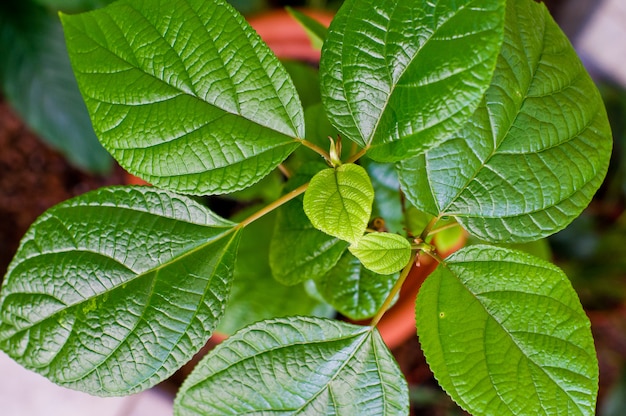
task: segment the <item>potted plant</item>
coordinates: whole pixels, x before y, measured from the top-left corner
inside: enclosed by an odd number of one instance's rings
[[[122,166],[155,187],[113,187],[89,193],[52,208],[32,225],[9,269],[0,296],[0,347],[17,361],[60,384],[100,395],[129,394],[149,387],[169,376],[206,343],[235,297],[255,296],[254,280],[248,292],[230,293],[234,275],[259,268],[283,284],[304,285],[314,302],[322,299],[348,316],[372,318],[366,327],[309,315],[270,318],[245,326],[206,356],[184,383],[175,402],[176,415],[281,412],[312,414],[407,414],[408,386],[376,328],[410,273],[428,257],[439,265],[422,285],[415,306],[418,335],[427,361],[442,387],[463,408],[474,414],[594,414],[598,372],[589,323],[565,274],[549,262],[494,244],[537,240],[566,227],[586,207],[605,174],[611,150],[610,131],[601,99],[572,48],[543,5],[530,0],[346,1],[326,32],[310,21],[304,24],[323,41],[319,75],[323,106],[311,106],[304,111],[288,72],[238,13],[221,0],[194,0],[166,2],[122,0],[98,11],[62,18],[72,65],[99,139]],[[244,189],[264,201],[285,178],[283,193],[272,201],[226,220],[189,195],[240,194]],[[487,243],[466,247],[444,260],[431,239],[451,227],[461,227]]]

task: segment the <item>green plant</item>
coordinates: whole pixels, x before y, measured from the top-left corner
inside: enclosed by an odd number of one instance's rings
[[[49,210],[29,229],[7,274],[1,294],[0,346],[17,361],[62,385],[100,395],[128,394],[155,385],[188,361],[213,333],[229,304],[230,284],[259,270],[283,283],[322,299],[346,315],[360,319],[374,317],[368,327],[318,317],[292,316],[261,320],[240,330],[208,355],[184,383],[175,403],[176,414],[232,414],[272,412],[319,414],[407,414],[407,384],[375,327],[420,256],[432,256],[441,264],[421,287],[416,306],[418,334],[427,360],[442,387],[462,407],[475,414],[594,414],[599,373],[589,323],[566,276],[550,263],[518,251],[486,244],[466,247],[444,260],[436,252],[431,236],[457,222],[473,235],[490,243],[531,242],[564,228],[586,207],[605,174],[611,149],[610,131],[600,97],[569,43],[542,5],[530,0],[346,1],[325,35],[317,26],[310,31],[325,36],[319,73],[323,106],[310,106],[305,113],[287,71],[234,10],[220,0],[120,1],[96,12],[62,18],[73,67],[100,141],[125,168],[156,186],[105,188],[68,201]],[[252,186],[263,178],[280,178],[278,168],[289,177],[282,196],[262,208],[227,221],[185,195],[230,194]],[[256,277],[239,286],[238,300],[256,296]],[[385,221],[372,221],[372,210]],[[323,141],[332,134],[329,152]]]

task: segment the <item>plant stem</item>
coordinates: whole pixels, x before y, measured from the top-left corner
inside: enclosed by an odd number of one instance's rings
[[[448,224],[432,230],[428,232],[427,236],[430,236],[445,230],[448,229],[450,229],[459,226],[459,224],[455,222],[455,223]]]
[[[379,322],[390,306],[396,296],[399,292],[409,274],[410,271],[413,266],[416,257],[418,252],[412,253],[412,255],[408,263],[401,272],[400,276],[392,288],[389,294],[375,316],[370,323],[370,326],[375,327]]]
[[[426,239],[429,235],[435,224],[439,221],[440,217],[436,216],[437,217],[432,218],[422,232],[420,236],[421,241],[426,241]]]
[[[308,181],[307,183],[295,189],[284,195],[272,203],[261,209],[242,221],[237,227],[244,227],[267,214],[277,208],[295,198],[305,192],[309,185]]]
[[[345,163],[352,163],[354,162],[366,154],[367,150],[367,148],[363,148],[358,152],[349,157]]]
[[[290,177],[291,179],[292,174],[289,170],[285,165],[281,163],[281,164],[278,165],[278,168],[285,178],[289,179]]]
[[[330,163],[330,157],[329,153],[325,151],[325,150],[311,142],[308,141],[304,139],[300,139],[301,144],[307,147],[320,155],[329,163]]]

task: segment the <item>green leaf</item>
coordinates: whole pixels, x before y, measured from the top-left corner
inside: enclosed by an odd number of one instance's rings
[[[304,28],[311,41],[312,47],[320,51],[328,33],[328,28],[313,18],[301,12],[290,7],[286,7],[286,9],[291,16]]]
[[[487,246],[471,246],[453,254],[422,285],[417,299],[416,316],[420,341],[427,360],[440,384],[456,402],[472,414],[519,415],[559,414],[594,415],[598,385],[598,367],[589,322],[569,281],[562,271],[549,263],[521,252]]]
[[[323,276],[333,268],[347,248],[348,243],[320,231],[313,226],[303,210],[303,197],[299,196],[280,207],[277,211],[277,216],[274,231],[269,250],[269,261],[274,278],[285,285],[293,285],[311,279],[316,279]],[[285,187],[285,193],[289,192],[308,182],[313,175],[326,165],[321,163],[310,163],[302,167],[298,174],[291,178]]]
[[[48,7],[56,11],[60,10],[67,11],[79,11],[92,10],[98,8],[103,7],[115,0],[34,0],[35,2]]]
[[[77,167],[91,172],[105,173],[111,170],[113,160],[98,141],[72,71],[63,36],[63,32],[58,17],[50,15],[42,8],[28,2],[8,2],[0,7],[0,48],[2,55],[0,62],[0,90],[6,99],[30,128],[34,131],[47,143],[62,153],[70,163]]]
[[[179,416],[212,414],[229,415],[278,413],[283,414],[390,415],[407,415],[409,410],[407,383],[376,329],[351,325],[337,321],[299,317],[259,322],[239,332],[215,348],[196,368],[182,386],[175,401],[175,415]]]
[[[383,304],[394,284],[398,278],[398,274],[380,275],[366,269],[360,261],[347,251],[332,270],[323,277],[315,281],[316,288],[323,298],[343,315],[353,320],[363,320],[373,317]]]
[[[365,169],[355,164],[345,164],[333,169],[325,169],[314,176],[304,196],[303,204],[305,213],[316,228],[328,234],[349,242],[354,243],[363,235],[370,217],[374,197],[374,193],[372,185]]]
[[[97,395],[126,395],[149,387],[165,379],[185,363],[206,343],[222,314],[228,297],[237,247],[240,234],[234,223],[224,220],[191,199],[148,187],[117,187],[98,190],[68,201],[50,209],[35,222],[25,236],[5,278],[0,299],[0,347],[23,366],[41,374],[58,384]]]
[[[379,217],[383,219],[387,230],[394,233],[402,233],[406,231],[404,208],[403,206],[404,198],[400,191],[398,176],[393,164],[381,163],[373,162],[366,158],[361,160],[371,179],[375,194],[372,216]]]
[[[272,238],[276,214],[271,213],[245,227],[242,234],[234,270],[233,286],[224,316],[221,320],[217,330],[222,333],[231,334],[244,327],[258,321],[270,318],[299,315],[308,315],[328,317],[334,314],[334,310],[328,305],[309,296],[303,285],[286,286],[278,282],[273,278],[268,259],[270,242]]]
[[[361,261],[366,268],[376,273],[386,275],[398,272],[408,264],[411,256],[411,245],[406,238],[396,234],[379,232],[372,232],[363,236],[355,243],[349,246],[349,251]]]
[[[462,126],[475,110],[489,84],[503,37],[504,0],[419,0],[403,2],[392,0],[346,0],[330,26],[327,40],[324,45],[320,64],[322,99],[330,118],[342,135],[364,147],[369,146],[368,156],[377,161],[397,161],[419,154],[442,142]]]
[[[493,81],[484,102],[467,125],[452,139],[421,156],[401,163],[399,171],[402,187],[408,199],[419,208],[434,215],[453,215],[471,234],[491,242],[510,241],[521,242],[541,238],[564,228],[585,208],[600,185],[607,169],[612,141],[606,114],[598,92],[567,39],[549,15],[544,5],[529,0],[508,2],[505,40]]]
[[[222,0],[177,0],[160,2],[121,0],[103,9],[75,16],[61,16],[74,70],[100,140],[124,168],[152,184],[180,192],[194,194],[228,193],[252,185],[270,172],[296,148],[304,134],[303,110],[296,91],[284,68],[256,33],[234,9]]]

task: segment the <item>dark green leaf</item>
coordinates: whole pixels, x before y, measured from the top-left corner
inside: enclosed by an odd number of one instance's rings
[[[479,415],[538,415],[543,414],[594,415],[598,385],[598,367],[589,322],[569,281],[562,271],[549,263],[521,252],[487,246],[470,246],[452,255],[422,285],[417,299],[416,318],[421,344],[428,362],[440,384],[456,402],[471,413]]]
[[[446,139],[466,122],[478,105],[489,84],[502,41],[504,16],[504,0],[417,0],[413,1],[377,0],[346,0],[330,26],[327,40],[323,47],[320,67],[322,98],[331,120],[343,135],[364,147],[369,147],[368,156],[379,161],[393,161],[405,159],[429,149]]]
[[[242,233],[241,240],[235,265],[233,285],[224,316],[218,327],[218,331],[229,335],[246,326],[258,321],[275,317],[279,317],[299,315],[310,315],[328,317],[334,314],[334,310],[328,305],[309,296],[303,285],[286,286],[278,282],[273,278],[268,259],[270,242],[272,237],[275,220],[275,214],[270,214],[245,227]]]
[[[544,237],[564,228],[586,207],[604,177],[610,156],[612,139],[603,104],[595,86],[583,67],[567,39],[549,15],[544,5],[528,0],[508,2],[507,11],[506,36],[492,84],[483,103],[466,126],[452,139],[421,156],[401,163],[399,172],[402,185],[408,199],[419,208],[434,215],[452,215],[475,236],[488,241],[527,241]]]
[[[6,2],[11,4],[0,6],[0,49],[2,57],[0,61],[0,88],[6,99],[17,112],[38,135],[65,156],[69,162],[78,167],[93,172],[103,173],[109,171],[113,161],[97,139],[71,68],[61,26],[58,17],[50,15],[42,8],[27,2]]]
[[[223,312],[228,297],[239,236],[237,225],[222,219],[191,199],[147,187],[128,188],[105,188],[68,201],[50,209],[35,222],[25,236],[5,278],[0,299],[0,347],[19,363],[61,385],[99,395],[125,395],[147,388],[165,379],[192,357],[209,338]]]
[[[381,307],[398,277],[398,274],[382,275],[377,274],[365,268],[359,260],[347,251],[332,270],[323,277],[315,282],[316,287],[325,300],[342,314],[353,320],[361,320],[373,317]]]
[[[320,231],[313,226],[303,210],[303,197],[301,196],[280,207],[277,214],[276,223],[270,249],[270,263],[273,275],[281,283],[291,285],[299,283],[309,279],[316,279],[325,275],[337,262],[347,247],[347,243],[337,238]],[[288,192],[309,181],[311,177],[326,165],[319,163],[312,163],[304,166],[298,175],[294,176],[286,185],[285,192]]]
[[[288,6],[287,8],[288,13],[302,25],[310,39],[312,45],[315,49],[320,50],[327,36],[328,28],[316,20],[305,14]]]
[[[383,219],[387,230],[394,233],[404,233],[406,228],[403,201],[400,191],[400,186],[397,174],[392,164],[381,163],[373,162],[369,160],[361,160],[362,163],[366,169],[371,179],[375,194],[372,216],[379,217]]]
[[[258,181],[271,171],[295,149],[304,135],[303,111],[296,90],[282,65],[240,14],[222,0],[197,0],[143,1],[121,0],[103,9],[75,16],[62,16],[72,64],[99,138],[120,164],[132,173],[157,186],[192,194],[227,193],[244,188]]]
[[[260,322],[242,330],[215,348],[196,368],[183,385],[175,401],[175,416],[200,415],[285,414],[338,415],[406,415],[409,410],[407,384],[392,356],[375,328],[356,326],[336,321],[311,318],[297,317]]]

